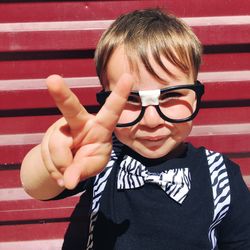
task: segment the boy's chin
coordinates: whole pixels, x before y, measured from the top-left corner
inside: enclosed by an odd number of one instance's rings
[[[164,144],[159,147],[155,146],[156,147],[148,147],[144,145],[140,145],[139,147],[132,147],[133,150],[142,156],[146,158],[153,159],[161,158],[169,155],[170,157],[173,156],[173,157],[177,156],[182,153],[184,148],[184,144],[180,142],[180,143],[174,145],[168,146],[170,145],[164,145]]]
[[[143,147],[139,147],[141,148],[133,148],[133,150],[137,152],[139,154],[146,158],[153,159],[155,159],[163,157],[167,155],[171,152],[171,149],[167,150],[163,147],[159,148],[150,147],[152,148]]]

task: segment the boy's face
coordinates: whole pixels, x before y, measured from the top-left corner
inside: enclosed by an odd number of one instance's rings
[[[191,131],[192,127],[192,122],[174,123],[167,122],[160,117],[155,107],[153,106],[147,106],[143,118],[136,124],[132,126],[115,129],[115,134],[120,141],[141,155],[148,158],[157,158],[165,156],[175,149],[184,141]],[[137,62],[139,70],[139,72],[131,71],[127,57],[122,46],[115,50],[108,63],[107,68],[107,82],[108,80],[110,90],[112,90],[119,79],[124,73],[128,73],[132,75],[135,81],[132,89],[136,91],[143,90],[149,90],[162,89],[170,86],[174,86],[186,84],[194,84],[194,79],[193,79],[182,72],[176,67],[169,62],[166,58],[161,58],[166,68],[176,76],[176,78],[170,76],[164,71],[161,68],[152,58],[151,63],[152,66],[155,71],[164,81],[159,80],[153,77],[145,68],[142,62]],[[136,110],[131,109],[130,111],[123,114],[123,121],[130,118]],[[191,106],[195,105],[195,97],[191,95],[187,97],[188,102]],[[178,112],[183,112],[183,110],[175,110]]]

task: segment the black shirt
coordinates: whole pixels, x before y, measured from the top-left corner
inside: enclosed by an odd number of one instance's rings
[[[187,144],[187,149],[183,154],[176,158],[170,159],[166,157],[155,160],[146,159],[124,146],[121,155],[129,155],[139,161],[148,168],[152,172],[160,172],[166,170],[177,168],[189,168],[191,176],[191,188],[186,198],[182,204],[177,203],[172,199],[156,184],[146,184],[142,187],[134,189],[124,190],[117,190],[116,186],[117,180],[117,174],[119,170],[119,160],[116,161],[110,173],[104,190],[101,195],[97,219],[94,224],[93,237],[94,249],[107,250],[111,249],[124,250],[199,250],[213,249],[208,236],[211,225],[213,221],[214,211],[214,202],[211,184],[211,178],[204,148],[195,149],[191,144]],[[229,209],[222,221],[216,228],[215,235],[217,242],[215,249],[230,249],[245,250],[250,249],[250,194],[243,180],[238,166],[228,159],[224,157],[224,162],[226,166],[230,187],[230,192],[231,200]],[[66,249],[85,249],[87,236],[85,231],[81,238],[86,240],[77,247],[77,242],[68,244],[66,241],[63,248]],[[81,234],[81,230],[73,233]],[[70,245],[70,248],[65,247]]]

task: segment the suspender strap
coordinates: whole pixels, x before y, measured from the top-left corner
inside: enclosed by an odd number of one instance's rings
[[[206,154],[209,168],[213,198],[214,209],[213,220],[210,226],[208,236],[210,243],[211,241],[212,250],[216,249],[217,245],[216,227],[222,220],[226,215],[229,209],[231,200],[229,180],[226,167],[224,163],[223,156],[220,154],[206,149]]]

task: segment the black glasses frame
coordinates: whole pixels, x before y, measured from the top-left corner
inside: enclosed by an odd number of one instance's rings
[[[204,93],[204,86],[201,82],[197,80],[193,85],[191,84],[183,85],[171,86],[160,90],[160,94],[166,93],[170,91],[182,89],[188,89],[192,90],[196,93],[196,97],[197,101],[196,108],[193,113],[189,117],[182,119],[172,119],[164,115],[160,109],[159,105],[153,105],[156,109],[161,118],[166,121],[173,123],[180,123],[189,121],[194,119],[198,113],[200,108],[201,100],[201,98]],[[147,106],[141,106],[141,111],[137,119],[132,122],[127,123],[117,124],[116,127],[125,127],[132,126],[139,122],[143,117]],[[107,91],[103,90],[96,94],[96,98],[99,104],[102,106],[105,102],[108,97],[111,93],[111,91]],[[139,92],[137,91],[131,91],[130,94],[139,96]]]

